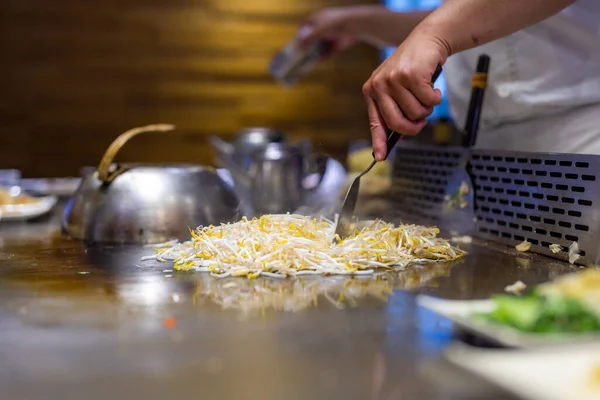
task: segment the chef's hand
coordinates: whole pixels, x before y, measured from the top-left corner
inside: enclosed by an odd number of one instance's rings
[[[357,43],[358,39],[353,24],[353,19],[361,11],[355,7],[339,7],[324,9],[310,16],[300,30],[301,44],[304,46],[319,40],[326,40],[332,42],[332,47],[330,51],[326,56],[346,49]]]
[[[386,154],[386,140],[387,134],[386,127],[404,135],[417,135],[427,123],[425,118],[431,114],[434,106],[440,104],[442,97],[441,92],[433,87],[431,80],[438,64],[443,65],[448,57],[449,49],[443,40],[422,32],[414,31],[373,73],[363,87],[363,93],[367,102],[369,118],[373,147],[376,159],[380,161],[384,159]]]

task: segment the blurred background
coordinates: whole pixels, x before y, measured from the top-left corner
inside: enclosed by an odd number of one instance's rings
[[[104,150],[117,135],[129,128],[158,122],[173,123],[178,127],[177,134],[146,136],[127,145],[119,158],[129,161],[212,163],[212,153],[207,137],[214,134],[229,140],[242,127],[263,126],[282,129],[291,136],[308,136],[317,146],[343,161],[351,141],[370,137],[361,86],[385,54],[367,46],[358,46],[320,65],[294,88],[286,89],[277,85],[267,71],[269,61],[291,38],[307,15],[322,8],[355,4],[374,4],[378,1],[324,0],[106,0],[99,2],[68,0],[3,0],[0,5],[0,36],[4,59],[0,66],[0,120],[3,128],[0,137],[0,168],[19,168],[25,177],[78,176],[81,166],[97,164]],[[397,9],[433,8],[439,1],[388,0],[387,6]],[[437,119],[445,108],[439,107]]]

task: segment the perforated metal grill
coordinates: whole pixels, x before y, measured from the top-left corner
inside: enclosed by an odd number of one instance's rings
[[[600,206],[600,193],[595,171],[600,171],[600,157],[579,155],[528,153],[516,153],[489,151],[485,152],[479,151],[474,153],[472,160],[476,200],[477,230],[482,237],[513,243],[528,240],[536,252],[563,259],[568,259],[568,246],[576,241],[581,249],[581,263],[595,263],[598,255],[600,230],[598,206]],[[556,254],[552,253],[549,248],[552,243],[562,246],[562,251]]]
[[[581,264],[596,263],[599,257],[600,243],[600,178],[596,175],[600,170],[600,156],[474,150],[472,160],[472,171],[474,179],[476,220],[472,227],[475,235],[485,239],[504,243],[513,246],[526,239],[532,244],[531,251],[568,261],[568,246],[576,241],[580,249],[580,258],[576,261]],[[393,194],[399,215],[410,222],[427,221],[444,227],[443,200],[448,177],[451,176],[463,149],[448,147],[411,145],[398,148],[394,166],[394,179]],[[549,247],[553,243],[561,246],[560,253],[553,253]]]
[[[453,173],[464,150],[464,148],[428,146],[409,144],[398,148],[394,161],[394,179],[391,191],[392,197],[398,216],[407,222],[417,223],[415,222],[429,221],[433,224],[443,224],[441,212],[441,208],[449,178]]]

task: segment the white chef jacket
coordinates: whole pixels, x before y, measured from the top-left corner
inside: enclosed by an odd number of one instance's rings
[[[600,154],[600,0],[579,0],[560,13],[536,25],[513,34],[509,36],[450,57],[445,66],[448,100],[452,116],[459,126],[463,126],[466,116],[471,88],[470,81],[480,54],[485,53],[491,57],[488,86],[485,96],[477,144],[479,148],[519,151],[533,151],[590,154]]]

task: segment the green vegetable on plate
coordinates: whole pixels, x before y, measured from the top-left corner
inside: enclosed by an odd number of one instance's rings
[[[484,314],[479,314],[478,318],[494,323],[511,327],[522,332],[548,334],[600,332],[600,317],[578,300],[562,296],[547,296],[534,290],[522,296],[500,295],[493,297],[496,307],[494,311]]]

